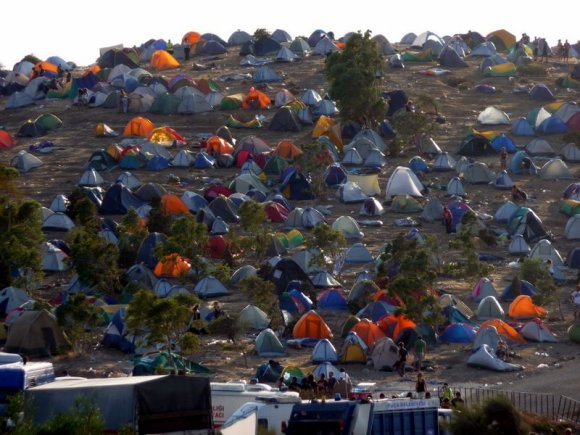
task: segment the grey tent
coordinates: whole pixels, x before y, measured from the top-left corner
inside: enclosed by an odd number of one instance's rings
[[[259,356],[268,357],[279,357],[285,355],[284,347],[278,338],[273,331],[269,328],[267,328],[260,332],[260,334],[256,338],[255,345],[256,351]]]

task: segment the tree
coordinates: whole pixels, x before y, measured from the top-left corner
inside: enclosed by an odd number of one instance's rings
[[[264,38],[268,38],[272,35],[271,34],[267,29],[263,28],[257,28],[254,33],[253,36],[254,39],[257,40]]]
[[[28,287],[28,285],[42,277],[42,263],[40,246],[44,239],[41,227],[41,221],[40,204],[31,200],[15,200],[1,194],[0,199],[0,248],[0,289],[12,284]],[[24,270],[30,271],[25,274]]]
[[[324,184],[324,173],[327,166],[333,163],[333,158],[325,143],[316,141],[301,145],[303,153],[296,158],[295,162],[295,166],[310,176],[311,180],[311,185],[312,191],[315,196],[320,194],[323,192]]]
[[[240,226],[245,233],[244,237],[240,240],[241,247],[246,251],[255,252],[257,262],[261,263],[269,247],[272,235],[264,225],[267,218],[263,205],[253,200],[244,202],[237,211],[240,217]]]
[[[434,123],[429,115],[423,112],[415,111],[403,111],[396,112],[392,119],[392,125],[396,133],[395,139],[389,148],[389,152],[393,157],[397,157],[401,153],[403,153],[408,146],[413,146],[418,137],[427,136],[431,136],[438,128],[438,124]]]
[[[508,434],[513,435],[526,434],[527,430],[522,422],[522,418],[520,413],[514,406],[508,398],[502,395],[487,399],[483,404],[474,404],[470,406],[462,407],[460,411],[454,411],[452,415],[450,423],[447,425],[450,432],[456,434],[470,434],[493,435]]]
[[[240,286],[241,292],[249,299],[251,303],[259,308],[266,313],[271,320],[271,325],[274,329],[280,326],[282,320],[279,305],[279,301],[275,291],[275,287],[273,283],[269,281],[266,281],[256,276],[241,279]]]
[[[385,117],[386,105],[380,93],[380,80],[377,73],[382,71],[384,63],[383,56],[377,51],[375,42],[371,38],[371,33],[368,29],[363,35],[359,32],[352,35],[349,39],[344,50],[332,53],[326,61],[325,70],[326,77],[329,83],[329,94],[335,100],[340,111],[342,121],[355,121],[367,126],[374,127]]]
[[[2,196],[17,197],[21,196],[19,191],[16,185],[16,181],[21,176],[17,169],[10,167],[0,165],[0,195]]]
[[[334,259],[339,254],[341,250],[346,244],[346,240],[342,232],[334,229],[325,222],[315,226],[312,231],[307,237],[305,243],[308,249],[319,249],[319,254],[314,256],[310,261],[311,265],[315,265],[326,266],[325,255],[328,255]]]
[[[134,209],[130,209],[124,216],[117,230],[119,234],[119,245],[121,267],[129,267],[135,263],[140,246],[142,242],[148,234],[147,228],[143,224],[138,214]]]
[[[199,337],[189,331],[191,316],[191,307],[200,301],[192,294],[181,294],[174,297],[161,298],[148,290],[140,290],[128,305],[126,315],[126,322],[128,329],[136,335],[145,334],[147,343],[151,345],[161,345],[170,355],[177,348],[184,354],[192,354],[199,348]]]
[[[76,350],[82,352],[87,348],[87,331],[92,331],[95,326],[101,321],[99,310],[94,304],[87,299],[86,295],[80,293],[71,296],[62,304],[58,306],[55,313],[57,318],[58,323],[65,331],[74,344]]]
[[[81,282],[109,294],[113,294],[120,288],[120,272],[118,267],[119,253],[118,247],[108,242],[97,234],[92,227],[81,227],[70,230],[70,245],[71,249],[70,262],[77,273]]]
[[[554,296],[554,292],[556,287],[554,281],[549,272],[545,264],[539,259],[525,258],[521,266],[519,275],[520,279],[529,281],[532,284],[538,289],[538,294],[533,297],[535,303],[541,305],[545,305],[553,300]]]

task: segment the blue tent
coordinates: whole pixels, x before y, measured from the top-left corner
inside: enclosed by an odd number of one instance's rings
[[[275,382],[279,379],[282,372],[284,368],[279,364],[272,361],[269,363],[265,363],[259,366],[256,371],[255,378],[260,382]]]
[[[347,177],[348,175],[346,169],[339,163],[333,163],[327,167],[325,172],[324,179],[325,183],[330,187],[337,186],[347,181]]]
[[[570,268],[576,269],[580,269],[580,247],[574,247],[569,253],[566,260],[566,265]]]
[[[280,43],[270,37],[265,37],[258,40],[253,43],[253,51],[256,56],[264,56],[277,54],[282,47]]]
[[[133,342],[128,340],[126,336],[127,331],[126,330],[124,318],[125,316],[125,308],[121,308],[114,314],[108,327],[106,329],[102,341],[103,346],[117,349],[125,353],[134,353],[135,349],[135,346]]]
[[[443,309],[443,313],[447,318],[449,323],[463,323],[468,324],[472,326],[478,326],[467,317],[457,308],[449,305]]]
[[[281,190],[286,198],[292,200],[308,200],[315,199],[310,182],[304,174],[293,169],[292,172],[286,177],[282,183]]]
[[[545,101],[552,101],[555,99],[553,94],[550,90],[545,84],[540,83],[535,85],[530,91],[530,95],[532,99],[536,100]]]
[[[199,152],[196,156],[194,163],[194,167],[198,169],[203,169],[210,168],[214,166],[215,160],[210,156],[204,152]]]
[[[227,47],[228,43],[222,39],[222,38],[215,34],[211,33],[205,33],[200,36],[200,39],[206,41],[211,42],[209,41],[217,42],[222,45],[222,46]]]
[[[345,297],[340,290],[334,288],[330,288],[321,293],[318,297],[317,305],[319,309],[344,310],[349,309]]]
[[[516,144],[514,142],[510,137],[504,134],[500,134],[494,138],[491,142],[491,146],[495,151],[499,151],[505,147],[508,153],[515,153],[517,150]]]
[[[525,117],[520,117],[515,121],[510,130],[511,133],[517,136],[534,136],[535,134],[534,129],[530,123],[529,123]]]
[[[109,188],[105,194],[99,212],[102,214],[126,214],[129,208],[133,208],[137,209],[145,203],[136,197],[127,187],[120,183],[116,183]]]
[[[313,306],[313,301],[298,289],[293,289],[288,292],[299,308],[299,311],[304,312],[309,311]]]
[[[161,171],[169,166],[170,161],[166,158],[158,155],[154,155],[147,163],[146,168],[147,170],[156,171]]]
[[[384,120],[380,123],[379,128],[379,134],[384,137],[388,139],[394,138],[396,136],[396,132],[389,121],[388,120]]]
[[[475,329],[470,325],[462,323],[453,323],[447,326],[447,327],[441,335],[440,338],[442,342],[453,343],[470,343],[474,341],[476,334]]]
[[[513,282],[509,284],[504,290],[502,294],[500,299],[505,302],[510,302],[514,300],[517,296],[522,295],[527,295],[532,297],[536,295],[538,291],[535,286],[528,281],[524,280],[520,280],[521,284],[520,292],[518,294],[512,287]]]
[[[284,292],[280,295],[279,300],[279,305],[281,310],[286,311],[290,313],[298,313],[299,311],[298,307],[295,300],[292,298],[289,292]]]
[[[520,175],[525,174],[526,170],[529,175],[535,175],[537,172],[537,167],[533,163],[531,159],[525,151],[517,151],[512,157],[509,163],[508,168],[513,174]],[[529,170],[522,167],[522,162],[528,162]]]
[[[543,134],[559,134],[566,133],[568,129],[565,123],[559,118],[554,116],[549,116],[551,117],[545,119],[537,128],[537,131]]]
[[[227,52],[226,48],[223,44],[219,42],[214,40],[210,40],[205,43],[201,49],[201,54],[208,55],[214,55],[223,54]]]
[[[415,173],[426,173],[430,172],[430,170],[427,164],[424,159],[419,156],[414,156],[409,162],[409,168]]]
[[[142,241],[138,251],[137,256],[135,263],[137,264],[141,263],[145,264],[148,268],[153,269],[159,261],[159,259],[155,253],[155,248],[158,243],[166,244],[167,238],[164,234],[157,232],[151,232]]]
[[[389,304],[383,301],[375,301],[368,304],[355,315],[361,319],[363,318],[367,318],[375,322],[387,315],[393,314],[398,307]]]

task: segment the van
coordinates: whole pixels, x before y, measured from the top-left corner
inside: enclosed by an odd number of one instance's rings
[[[0,365],[0,415],[5,415],[7,405],[10,397],[22,392],[28,388],[49,383],[55,381],[55,374],[53,364],[48,362],[15,362]]]
[[[283,400],[289,397],[299,402],[299,396],[297,392],[281,391],[266,384],[247,384],[244,382],[233,382],[223,383],[211,382],[211,389],[214,427],[219,428],[231,417],[233,413],[245,404],[258,399],[265,400]]]

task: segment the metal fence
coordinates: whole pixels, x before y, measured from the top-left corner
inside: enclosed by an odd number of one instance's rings
[[[459,391],[467,406],[472,403],[480,403],[486,399],[494,397],[498,395],[503,395],[510,399],[514,406],[521,411],[525,411],[534,414],[539,415],[553,419],[560,419],[571,422],[576,424],[580,423],[580,402],[566,396],[542,393],[521,392],[502,390],[471,387],[456,387],[453,391]]]

